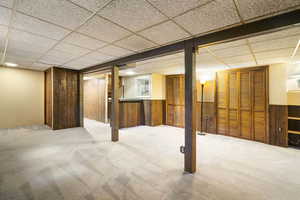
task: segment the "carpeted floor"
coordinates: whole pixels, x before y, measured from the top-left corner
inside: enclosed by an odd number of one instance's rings
[[[197,159],[198,169],[196,174],[192,175],[183,173],[183,155],[179,151],[179,146],[183,144],[183,129],[165,126],[153,127],[144,126],[124,129],[120,133],[120,142],[116,143],[110,142],[110,130],[108,126],[91,120],[85,120],[86,129],[76,128],[57,131],[50,130],[45,127],[32,127],[0,130],[0,200],[59,200],[63,199],[68,200],[105,200],[114,199],[141,200],[145,199],[154,200],[158,199],[167,200],[187,200],[191,199],[200,200],[204,199],[213,200],[259,200],[263,199],[278,200],[295,200],[300,198],[300,150],[289,148],[284,148],[223,136],[209,134],[205,136],[197,136]]]

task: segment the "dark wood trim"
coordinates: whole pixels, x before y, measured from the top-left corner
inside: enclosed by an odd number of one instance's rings
[[[112,77],[111,75],[112,83],[112,103],[111,110],[112,108],[111,117],[111,138],[113,142],[115,142],[119,140],[119,69],[117,66],[113,66],[111,72],[112,70]]]
[[[189,41],[185,45],[185,143],[184,166],[184,170],[187,172],[192,173],[196,172],[196,97],[197,93],[196,88],[196,61],[195,48],[194,43]]]
[[[217,32],[211,33],[194,38],[157,48],[143,52],[121,58],[101,64],[89,67],[82,70],[84,73],[96,71],[100,69],[106,68],[109,66],[123,65],[121,67],[127,67],[124,64],[135,62],[166,55],[178,52],[183,51],[186,43],[192,43],[196,46],[203,45],[209,45],[220,42],[225,41],[231,41],[262,34],[275,31],[300,23],[300,9],[282,14],[259,20],[223,30]]]

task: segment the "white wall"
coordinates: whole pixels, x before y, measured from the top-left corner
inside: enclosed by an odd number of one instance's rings
[[[8,68],[0,66],[0,128],[12,128],[20,126],[37,125],[44,124],[44,72],[34,71],[30,70],[26,70],[15,68]]]
[[[287,72],[288,64],[274,64],[269,66],[269,104],[278,105],[287,105],[287,80],[288,76]]]

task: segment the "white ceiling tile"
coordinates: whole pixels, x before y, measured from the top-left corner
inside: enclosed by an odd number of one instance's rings
[[[17,49],[35,52],[41,53],[45,52],[57,43],[57,41],[39,36],[31,34],[21,31],[12,29],[10,32],[9,39],[9,47],[14,48],[12,49]]]
[[[12,48],[9,44],[7,50],[7,55],[13,56],[15,57],[19,57],[19,58],[28,60],[33,61],[37,59],[43,55],[42,53],[37,52],[33,52],[29,50],[20,49]]]
[[[73,29],[77,27],[87,19],[92,13],[91,12],[79,7],[72,3],[66,0],[53,0],[49,1],[41,0],[21,0],[23,1],[18,1],[17,10],[35,17],[66,27],[70,29]]]
[[[149,0],[153,5],[159,9],[165,14],[170,17],[173,17],[182,13],[186,12],[186,11],[199,6],[207,3],[212,0]]]
[[[54,50],[57,50],[63,52],[67,54],[70,54],[70,56],[72,55],[76,57],[81,56],[90,52],[90,50],[76,46],[69,44],[61,42],[62,43],[60,43],[56,46],[55,46]]]
[[[10,62],[15,63],[19,65],[19,67],[26,66],[31,66],[33,62],[31,59],[25,58],[20,58],[22,57],[7,54],[5,58],[5,62]]]
[[[135,52],[125,49],[115,46],[111,45],[109,46],[107,46],[98,50],[100,52],[104,54],[113,56],[117,57],[121,57],[129,55],[134,53]]]
[[[246,40],[236,40],[238,41],[228,42],[217,44],[216,44],[209,46],[209,49],[212,50],[217,50],[226,49],[239,46],[246,45],[246,43],[247,45]]]
[[[252,53],[251,52],[248,46],[246,45],[242,45],[244,46],[230,47],[232,48],[222,49],[212,51],[215,55],[221,58],[231,57],[236,56],[248,55]],[[208,48],[210,49],[209,46]]]
[[[5,7],[0,7],[0,14],[1,12],[0,17],[0,25],[9,25],[10,17],[12,12],[11,9],[3,8]]]
[[[42,70],[42,71],[47,69],[53,66],[51,65],[50,65],[43,63],[35,62],[37,63],[33,63],[32,66],[33,68],[38,70]]]
[[[5,47],[6,38],[8,29],[6,26],[0,26],[0,51],[2,51]]]
[[[97,16],[94,16],[93,18],[89,20],[86,24],[81,27],[78,31],[79,32],[104,41],[111,42],[118,40],[131,34],[131,33],[124,29],[112,23]]]
[[[4,7],[12,8],[13,6],[13,1],[15,0],[1,0],[0,3],[1,6],[6,6]]]
[[[93,60],[98,61],[98,63],[104,62],[110,60],[114,59],[116,57],[112,56],[106,55],[102,53],[95,51],[96,52],[92,52],[80,58],[87,60]]]
[[[257,59],[259,65],[266,65],[270,64],[283,63],[288,63],[290,61],[289,58],[290,57],[274,57],[272,58],[261,58]]]
[[[58,26],[51,24],[29,16],[18,13],[16,13],[16,14],[13,18],[12,26],[15,28],[27,31],[33,33],[41,35],[52,39],[59,40],[61,39],[69,33],[71,32],[67,30]]]
[[[53,49],[51,50],[39,60],[38,61],[46,64],[55,65],[61,65],[73,59],[77,58],[78,57],[74,55],[63,51],[55,50],[57,49]]]
[[[110,0],[70,0],[73,2],[78,5],[83,7],[94,12],[97,11],[107,4]]]
[[[167,19],[164,15],[163,15],[156,9],[151,6],[147,1],[143,0],[115,0],[102,10],[98,14],[116,23],[133,31],[137,31],[145,28],[160,22]]]
[[[73,32],[73,33],[68,36],[63,40],[64,42],[79,46],[85,48],[93,50],[100,48],[106,45],[108,43],[100,41],[86,36],[78,33]]]
[[[300,38],[300,35],[296,36],[295,36],[278,39],[272,40],[268,40],[264,42],[260,42],[254,43],[251,44],[251,49],[252,47],[253,52],[257,52],[273,50],[279,49],[290,48],[295,48]]]
[[[236,11],[233,1],[217,0],[196,9],[188,12],[178,17],[174,18],[176,22],[183,26],[187,30],[195,35],[217,29],[220,29],[226,26],[235,24],[240,22],[239,18]]]
[[[226,58],[223,58],[222,61],[231,66],[232,65],[244,63],[253,63],[254,66],[255,64],[255,63],[254,59],[252,55],[245,55],[241,56],[238,56]]]
[[[254,53],[256,58],[257,58],[257,60],[270,58],[274,58],[275,59],[277,57],[291,57],[292,54],[294,50],[294,48],[289,48],[285,49],[282,49],[269,51],[263,52]]]
[[[185,38],[189,37],[190,35],[173,22],[172,21],[168,21],[164,23],[163,23],[145,30],[139,33],[140,34],[149,39],[159,44],[164,44],[172,42]]]
[[[264,41],[276,39],[285,38],[290,36],[299,35],[300,35],[300,27],[296,27],[294,28],[290,28],[283,30],[267,34],[264,34],[259,36],[253,37],[251,37],[248,39],[250,43],[252,43]]]
[[[278,12],[289,8],[294,8],[295,10],[297,5],[300,5],[300,0],[238,0],[240,12],[244,20],[246,20],[257,17],[274,13],[274,12]]]
[[[129,37],[117,42],[116,45],[135,51],[139,51],[154,47],[155,45],[155,44],[146,40],[141,37],[134,35],[133,35]]]

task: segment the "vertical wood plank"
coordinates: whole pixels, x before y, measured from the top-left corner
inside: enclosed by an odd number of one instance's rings
[[[196,172],[196,97],[197,93],[196,88],[196,63],[195,48],[193,43],[187,42],[185,45],[185,143],[184,166],[184,170],[187,172],[192,173]]]
[[[112,69],[112,109],[111,118],[112,122],[111,133],[111,138],[113,142],[115,142],[119,140],[119,70],[117,66],[113,66]]]

